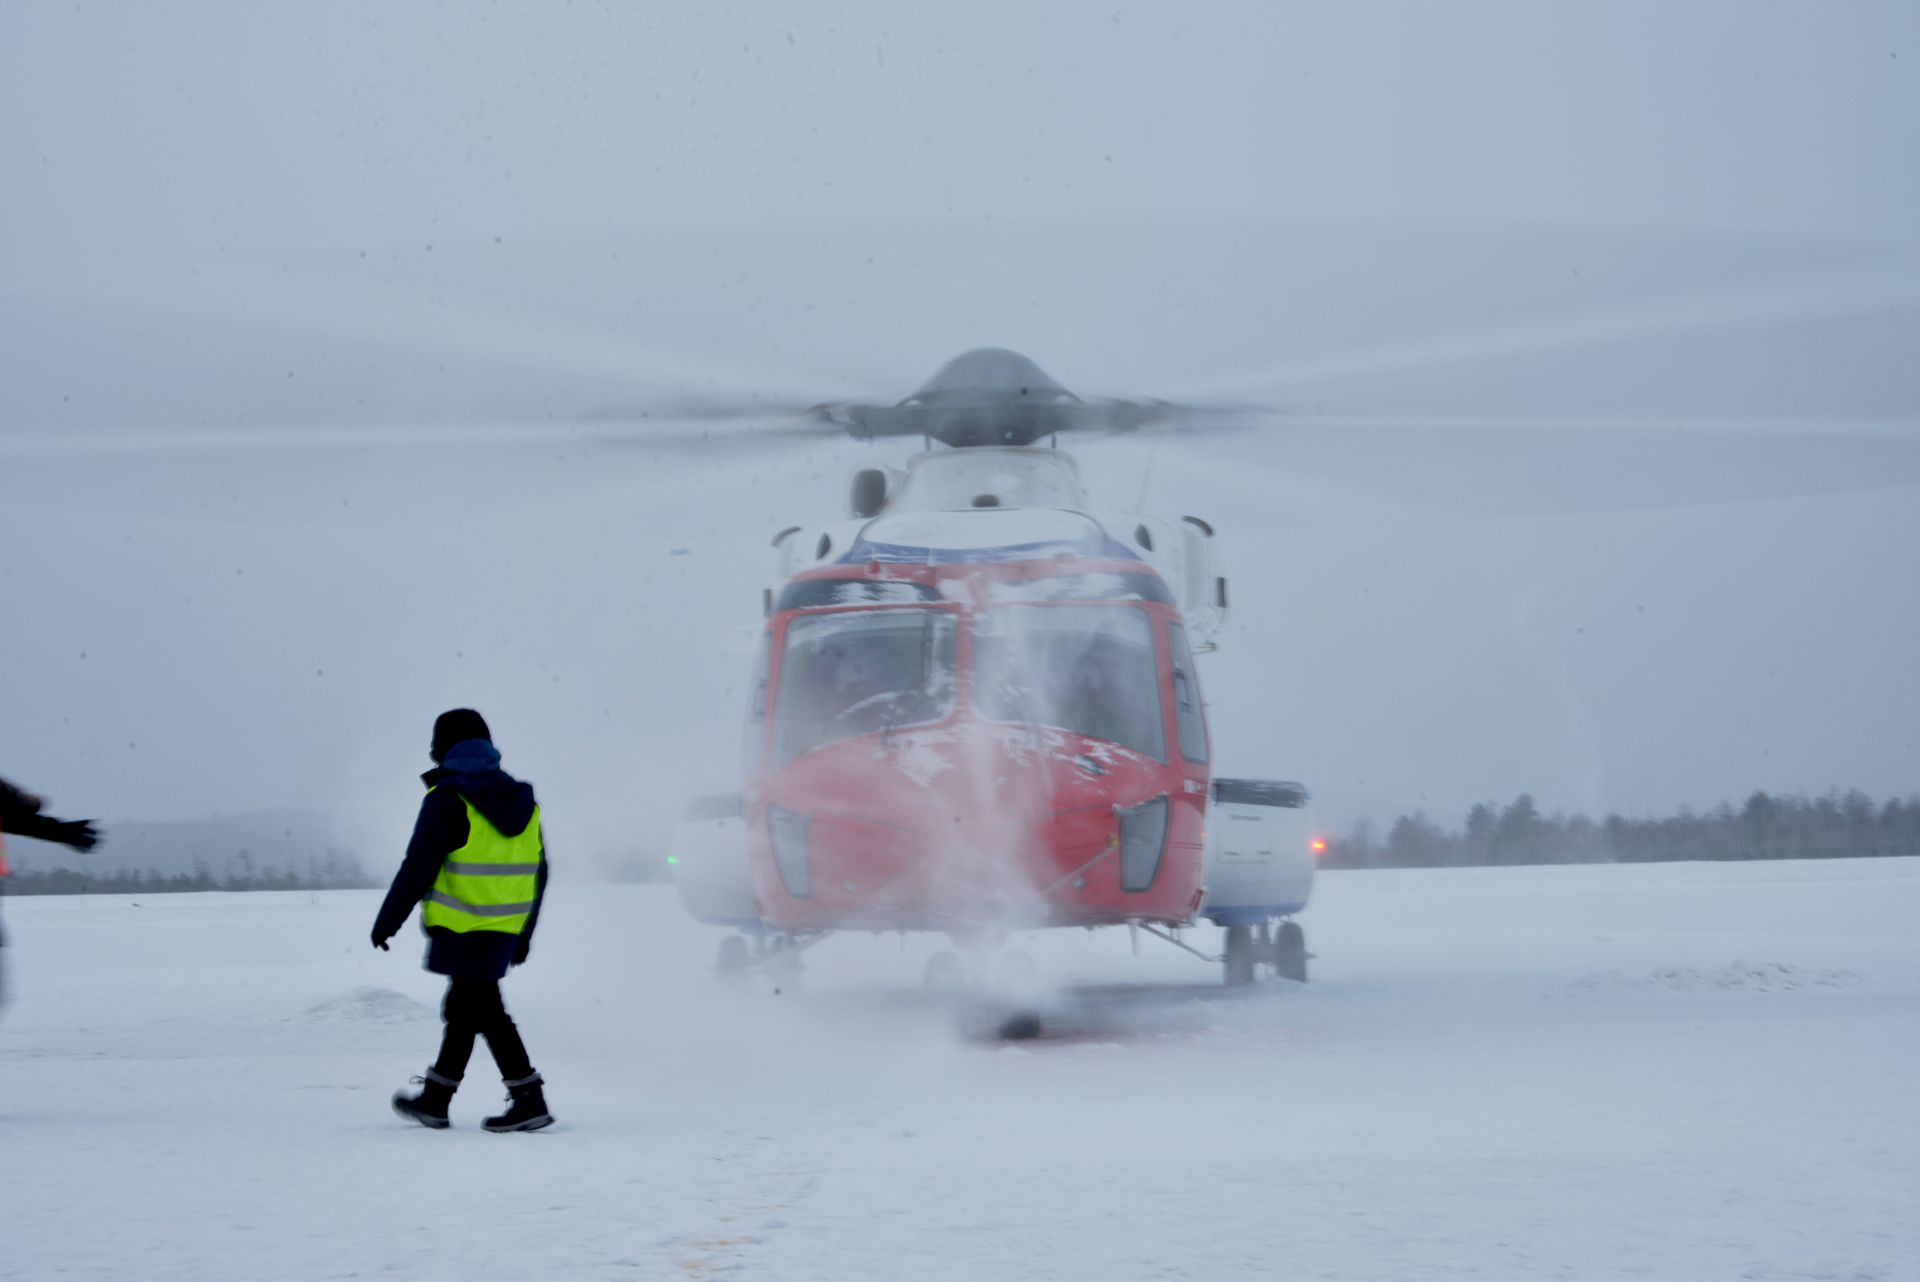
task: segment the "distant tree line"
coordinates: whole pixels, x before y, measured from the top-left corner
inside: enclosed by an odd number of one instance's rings
[[[1322,866],[1341,868],[1422,867],[1620,862],[1712,861],[1920,855],[1920,795],[1878,803],[1858,790],[1812,798],[1755,792],[1738,808],[1726,803],[1703,815],[1685,808],[1670,817],[1631,819],[1612,813],[1598,823],[1584,815],[1542,814],[1531,795],[1523,794],[1504,807],[1492,802],[1474,805],[1459,828],[1444,828],[1419,811],[1398,817],[1384,833],[1369,819],[1358,823],[1328,850]]]
[[[369,878],[356,856],[346,852],[331,850],[309,860],[305,873],[289,867],[256,867],[251,855],[244,851],[228,861],[223,873],[216,875],[204,860],[195,860],[191,871],[168,872],[122,868],[102,874],[66,868],[37,870],[18,862],[3,884],[6,893],[21,895],[93,894],[151,894],[214,891],[248,891],[368,888],[380,884]]]

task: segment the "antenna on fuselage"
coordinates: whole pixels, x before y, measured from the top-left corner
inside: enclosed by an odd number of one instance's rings
[[[1145,464],[1139,493],[1134,511],[1138,514],[1144,514],[1148,493],[1159,446],[1161,440],[1157,438],[1150,443],[1148,457]]]

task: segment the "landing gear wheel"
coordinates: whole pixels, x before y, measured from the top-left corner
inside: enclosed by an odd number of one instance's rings
[[[1308,957],[1302,928],[1296,922],[1286,921],[1279,926],[1274,943],[1274,965],[1277,977],[1303,983],[1308,981]]]
[[[716,969],[723,974],[736,974],[742,972],[748,967],[750,960],[749,942],[746,937],[739,935],[729,935],[719,942],[716,959]]]
[[[1244,986],[1252,983],[1255,975],[1255,947],[1251,928],[1244,925],[1229,926],[1226,931],[1223,963],[1224,981],[1227,986]]]

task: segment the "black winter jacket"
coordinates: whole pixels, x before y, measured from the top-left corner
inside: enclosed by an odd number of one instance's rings
[[[431,790],[423,801],[405,858],[379,911],[373,933],[380,940],[396,935],[416,906],[429,894],[447,857],[465,845],[471,833],[463,798],[506,836],[520,835],[531,821],[536,804],[532,787],[499,769],[500,756],[488,739],[463,741],[448,751],[441,765],[421,776]],[[516,958],[525,959],[538,919],[549,875],[545,849],[538,867],[535,903],[524,931],[518,936],[490,930],[460,932],[441,927],[426,928],[428,945],[424,968],[453,978],[502,978]]]
[[[92,849],[97,836],[88,822],[64,821],[42,813],[43,800],[16,787],[4,779],[0,779],[0,843],[8,834],[34,838],[66,845],[82,850]],[[0,947],[6,944],[4,934],[0,932]],[[0,879],[0,888],[4,888],[4,881]]]
[[[66,822],[41,813],[43,801],[0,778],[0,833],[71,844],[67,831],[72,826]]]

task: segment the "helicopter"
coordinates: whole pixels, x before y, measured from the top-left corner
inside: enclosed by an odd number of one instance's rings
[[[849,476],[844,518],[778,532],[744,729],[741,792],[696,799],[674,838],[675,884],[695,918],[736,930],[719,944],[720,969],[781,965],[832,934],[851,931],[945,933],[955,945],[927,960],[930,987],[983,979],[993,966],[1025,973],[1024,954],[995,955],[1013,930],[1128,926],[1218,962],[1227,985],[1250,984],[1260,968],[1304,982],[1309,958],[1298,915],[1311,900],[1315,846],[1304,784],[1217,776],[1196,657],[1217,647],[1230,598],[1211,523],[1100,509],[1088,495],[1059,434],[1135,431],[1190,412],[1160,401],[1080,398],[1013,350],[981,347],[951,359],[914,394],[893,405],[817,405],[810,417],[861,439],[920,437],[924,447],[900,467],[862,466]],[[1217,956],[1190,946],[1178,932],[1204,919],[1225,929]]]

